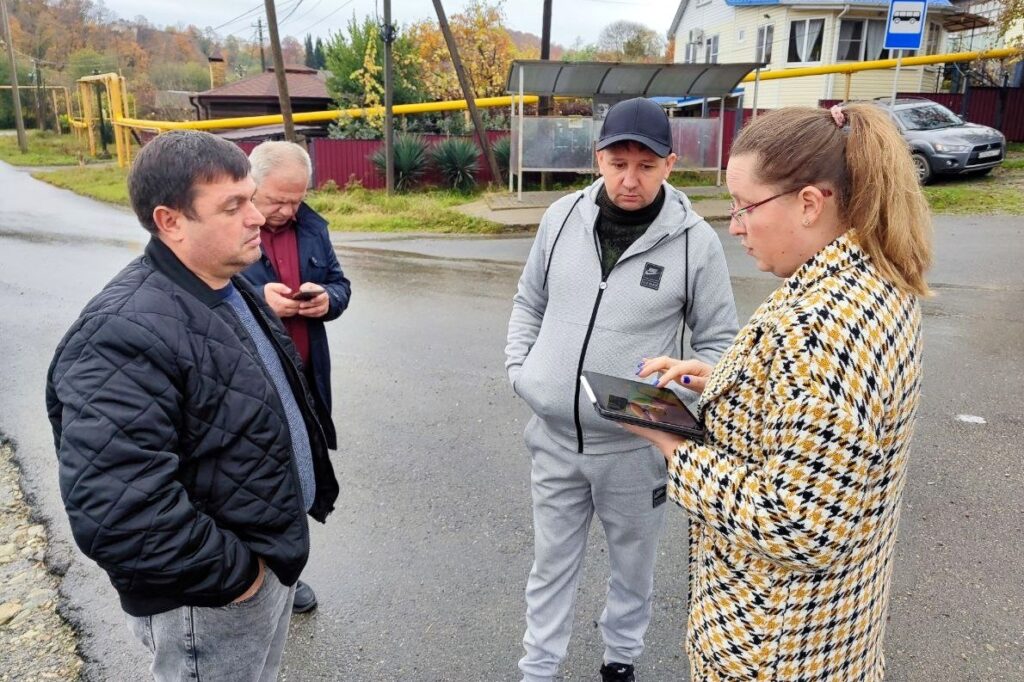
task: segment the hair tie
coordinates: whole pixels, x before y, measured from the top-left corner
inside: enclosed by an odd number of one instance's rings
[[[842,128],[846,123],[846,117],[844,112],[838,104],[832,106],[829,111],[837,127]]]

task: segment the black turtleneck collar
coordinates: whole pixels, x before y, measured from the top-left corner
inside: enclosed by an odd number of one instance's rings
[[[616,224],[633,226],[645,224],[649,225],[656,219],[663,206],[666,194],[664,185],[660,188],[659,193],[652,203],[645,207],[635,210],[626,210],[615,205],[608,194],[603,183],[599,190],[596,202],[600,209],[601,217],[605,220]]]

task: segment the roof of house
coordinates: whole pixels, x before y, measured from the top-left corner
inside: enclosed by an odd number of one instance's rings
[[[271,67],[267,72],[195,94],[196,100],[209,99],[277,99],[278,91],[276,75]],[[315,69],[303,66],[286,65],[285,70],[289,96],[293,99],[305,98],[331,100],[327,91],[325,74]]]
[[[888,0],[724,0],[728,6],[767,6],[790,5],[804,5],[823,6],[834,5],[837,9],[847,5],[870,7],[887,8],[889,4]],[[690,0],[681,0],[667,33],[667,37],[670,41],[676,34]],[[939,8],[952,10],[953,6],[949,0],[928,0],[929,8]]]

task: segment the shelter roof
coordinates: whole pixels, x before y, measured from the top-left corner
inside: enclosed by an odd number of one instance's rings
[[[708,64],[658,63],[653,64],[608,62],[566,62],[535,60],[515,60],[511,66],[505,90],[511,95],[519,92],[520,72],[523,78],[523,93],[533,95],[579,97],[611,96],[680,97],[688,96],[717,97],[728,95],[747,74],[763,64],[753,63]]]

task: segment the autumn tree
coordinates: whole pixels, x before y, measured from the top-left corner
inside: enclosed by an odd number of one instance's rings
[[[597,45],[601,58],[614,61],[645,62],[660,60],[664,52],[664,43],[660,35],[653,30],[641,24],[625,20],[619,20],[605,27],[600,33]]]
[[[379,28],[371,17],[366,17],[360,22],[353,16],[345,30],[337,33],[322,47],[325,57],[325,67],[330,73],[327,82],[328,90],[342,108],[365,105],[367,94],[366,83],[352,76],[360,70],[367,74],[366,55],[371,52],[369,43],[373,43],[373,62],[377,67],[374,87],[383,93],[383,57],[384,47]],[[420,66],[411,37],[402,30],[392,47],[394,80],[393,96],[395,104],[411,103],[421,101],[423,94],[420,84]]]
[[[1024,49],[1024,0],[1003,0],[1003,6],[999,21],[1000,34],[1009,46],[1013,46]]]
[[[450,16],[449,25],[477,97],[504,95],[506,81],[511,63],[519,54],[511,37],[504,26],[503,2],[491,4],[485,0],[473,0],[463,12]],[[408,31],[417,47],[419,58],[423,64],[423,87],[431,100],[462,99],[463,95],[453,68],[448,48],[436,20],[425,20],[412,25]]]

